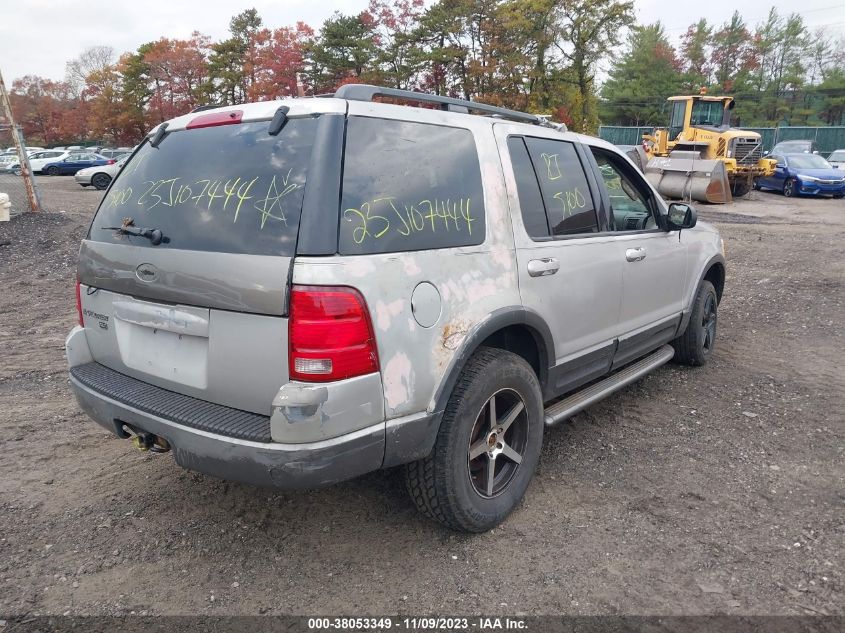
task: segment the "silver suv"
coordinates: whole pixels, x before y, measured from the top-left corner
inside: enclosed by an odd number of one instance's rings
[[[537,116],[454,99],[351,84],[329,98],[304,98],[195,111],[154,128],[111,184],[80,248],[77,287],[79,322],[66,340],[71,384],[81,406],[98,424],[147,451],[172,451],[179,465],[226,479],[281,488],[314,487],[403,464],[410,494],[422,512],[456,530],[484,531],[500,523],[522,499],[538,463],[544,427],[559,422],[673,358],[690,365],[703,365],[712,353],[725,274],[723,244],[714,228],[697,222],[692,206],[665,204],[628,159],[605,141],[553,129]]]

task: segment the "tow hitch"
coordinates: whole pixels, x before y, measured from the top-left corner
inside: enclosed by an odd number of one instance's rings
[[[144,431],[136,430],[128,425],[124,424],[123,431],[130,435],[133,444],[140,452],[165,453],[171,450],[169,442],[163,438]]]

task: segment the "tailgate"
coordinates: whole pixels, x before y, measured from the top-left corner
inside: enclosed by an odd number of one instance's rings
[[[155,302],[88,286],[82,283],[81,298],[86,336],[93,358],[99,363],[116,371],[163,388],[234,408],[266,415],[272,414],[271,402],[281,385],[288,381],[287,350],[287,319],[283,317],[244,313],[186,305]]]
[[[163,388],[230,407],[270,416],[273,398],[287,379],[287,285],[297,239],[306,177],[318,118],[291,118],[277,134],[269,134],[267,121],[238,122],[170,132],[155,147],[147,141],[121,170],[100,205],[80,252],[79,270],[84,326],[94,360],[116,371]]]

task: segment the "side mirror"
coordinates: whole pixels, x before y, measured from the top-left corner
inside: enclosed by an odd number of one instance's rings
[[[693,228],[696,224],[697,220],[697,214],[695,208],[690,204],[673,202],[669,206],[667,218],[668,229],[669,231]]]

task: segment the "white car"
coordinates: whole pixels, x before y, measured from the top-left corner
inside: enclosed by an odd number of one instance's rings
[[[63,160],[75,152],[64,150],[42,150],[29,155],[30,168],[33,173],[41,173],[42,168],[49,163]],[[22,171],[16,155],[11,163],[7,163],[6,170],[11,171],[18,175]]]
[[[112,180],[126,161],[128,154],[115,163],[85,168],[77,172],[74,177],[77,183],[84,187],[92,186],[99,190],[103,190],[107,189]]]
[[[845,169],[845,149],[839,149],[831,153],[827,160],[834,167],[841,169]]]

